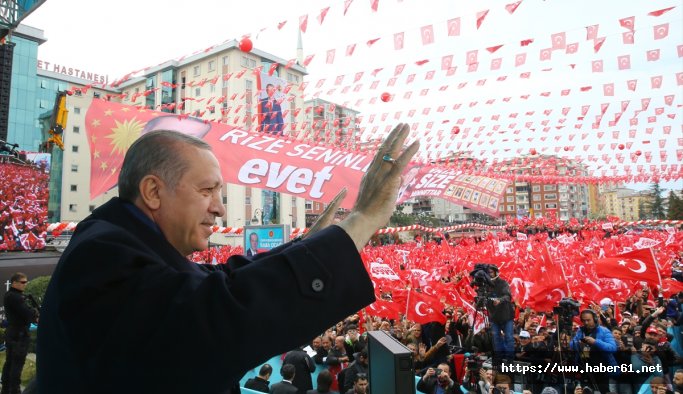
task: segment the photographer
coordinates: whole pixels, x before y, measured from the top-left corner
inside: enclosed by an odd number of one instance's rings
[[[432,394],[442,393],[445,394],[455,394],[457,388],[454,381],[450,377],[450,367],[444,363],[438,365],[437,369],[432,368],[428,368],[424,376],[419,381],[417,384],[417,390],[423,393]]]
[[[613,366],[617,365],[614,354],[617,350],[617,344],[610,330],[599,325],[598,317],[596,312],[590,309],[581,311],[580,318],[583,324],[577,332],[570,344],[570,348],[575,351],[578,357],[576,357],[577,365],[589,365],[594,367],[601,366]],[[584,374],[584,383],[592,385],[594,389],[598,389],[602,393],[607,393],[609,390],[608,380],[610,376],[616,377],[618,375],[596,372]]]
[[[509,284],[499,276],[499,272],[498,267],[489,264],[488,271],[491,279],[491,283],[488,301],[486,305],[489,313],[493,338],[494,352],[500,358],[512,361],[514,357],[514,344],[513,329],[514,307],[510,290]]]

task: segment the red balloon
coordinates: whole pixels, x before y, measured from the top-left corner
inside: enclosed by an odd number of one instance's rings
[[[643,153],[639,150],[637,150],[635,153],[636,156],[639,156]]]
[[[454,134],[458,134],[460,132],[460,128],[458,126],[454,126],[452,129],[452,133]]]
[[[570,147],[566,146],[564,147],[564,151],[569,151],[570,149]]]
[[[619,150],[623,150],[625,148],[624,144],[619,144],[618,147]]]
[[[250,52],[253,48],[253,42],[247,37],[243,37],[239,42],[238,46],[241,51],[246,52]]]
[[[391,94],[387,92],[383,92],[380,97],[383,102],[387,102],[391,100]]]
[[[537,152],[535,148],[531,148],[530,151],[529,151],[531,155],[536,155],[537,153]]]

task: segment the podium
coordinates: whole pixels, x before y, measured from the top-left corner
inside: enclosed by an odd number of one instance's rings
[[[416,394],[415,379],[412,352],[406,347],[394,338],[383,331],[369,331],[368,337],[369,376],[370,388],[369,394],[384,394],[388,393],[399,394]]]

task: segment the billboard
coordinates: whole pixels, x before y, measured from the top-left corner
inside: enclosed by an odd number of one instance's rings
[[[245,255],[250,257],[256,254],[268,251],[289,241],[289,235],[291,231],[289,225],[264,225],[262,226],[245,226],[243,234],[244,234],[244,245]]]
[[[46,243],[47,215],[49,191],[49,183],[50,155],[45,153],[22,153],[21,157],[24,161],[4,156],[0,157],[0,251],[27,251],[44,249]]]

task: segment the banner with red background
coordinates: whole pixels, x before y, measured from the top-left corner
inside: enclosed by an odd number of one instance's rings
[[[341,207],[351,208],[357,194],[361,178],[371,163],[374,152],[353,151],[331,146],[321,146],[284,136],[278,136],[267,133],[251,133],[223,123],[209,122],[187,116],[148,110],[101,100],[94,100],[86,113],[86,125],[91,156],[91,180],[90,197],[94,198],[116,186],[119,172],[125,153],[131,144],[143,134],[156,130],[175,130],[201,138],[212,146],[214,152],[221,165],[225,182],[287,193],[310,200],[329,202],[344,186],[349,190]],[[484,213],[498,216],[497,203],[505,189],[506,181],[482,177],[459,175],[452,170],[436,166],[418,167],[408,166],[399,198],[400,202],[411,196],[424,195],[429,190],[429,196],[447,199]]]

